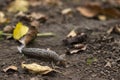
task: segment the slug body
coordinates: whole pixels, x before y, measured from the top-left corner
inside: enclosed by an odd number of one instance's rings
[[[55,52],[51,50],[42,49],[38,48],[23,48],[22,51],[22,53],[28,56],[37,57],[38,58],[42,58],[51,59],[55,61],[63,61],[64,59]]]

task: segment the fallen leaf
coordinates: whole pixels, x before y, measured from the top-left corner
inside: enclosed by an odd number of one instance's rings
[[[74,31],[76,30],[72,30],[67,36],[68,37],[74,37],[78,34]]]
[[[22,63],[21,65],[23,69],[27,70],[31,73],[35,73],[44,74],[49,74],[47,73],[51,72],[55,70],[47,66],[42,66],[35,63],[30,64],[26,64]]]
[[[108,61],[104,67],[111,67],[111,63],[109,62]]]
[[[22,37],[28,32],[29,28],[21,23],[22,22],[18,22],[13,32],[13,38],[17,40],[18,40]]]
[[[96,6],[88,7],[87,6],[85,7],[77,7],[77,9],[81,14],[82,15],[86,17],[91,18],[97,15],[99,11],[100,10],[97,10]],[[92,7],[96,8],[94,9],[92,9]]]
[[[86,41],[87,37],[87,34],[83,33],[81,33],[73,37],[68,37],[63,40],[63,43],[66,45],[71,45],[79,43]]]
[[[91,2],[93,3],[89,3],[82,5],[84,6],[77,7],[77,9],[81,14],[82,15],[88,18],[91,18],[99,16],[99,14],[103,15],[110,19],[111,18],[116,18],[114,19],[120,18],[120,12],[117,8],[113,7],[110,6],[112,5],[106,4],[107,6],[106,8],[105,4],[98,3],[94,2],[96,3]]]
[[[14,71],[18,71],[18,68],[15,66],[10,66],[2,70],[5,72]]]
[[[64,15],[66,15],[71,13],[72,11],[72,9],[71,8],[67,8],[65,9],[64,9],[60,12]]]
[[[11,3],[10,4],[8,8],[8,11],[11,12],[15,12],[20,11],[24,12],[28,11],[29,3],[27,0],[16,0]]]
[[[26,29],[26,32],[24,36],[22,36],[22,38],[18,40],[21,44],[25,46],[37,37],[38,29],[36,27],[32,26],[28,28],[30,29],[27,31]]]

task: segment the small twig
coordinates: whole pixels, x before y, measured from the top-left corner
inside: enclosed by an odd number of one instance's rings
[[[38,33],[37,36],[42,37],[48,37],[55,36],[55,34],[51,32],[46,32],[48,33]]]
[[[7,36],[12,36],[12,34],[10,33],[5,33],[2,31],[0,31],[0,35]]]
[[[37,36],[40,37],[50,37],[55,36],[55,34],[51,32],[48,32],[44,33],[38,33]],[[0,35],[7,36],[12,36],[12,34],[10,33],[5,33],[2,31],[0,31]]]

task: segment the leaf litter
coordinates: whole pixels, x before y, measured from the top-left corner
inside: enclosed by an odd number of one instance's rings
[[[63,42],[67,47],[67,54],[73,54],[78,53],[82,51],[85,51],[87,47],[88,46],[84,44],[81,42],[85,42],[87,38],[87,34],[83,33],[84,32],[78,33],[73,29],[66,37],[63,41]]]
[[[109,4],[103,4],[96,2],[91,2],[93,3],[90,2],[88,3],[87,3],[83,5],[76,8],[76,10],[80,12],[80,14],[88,18],[91,18],[98,17],[98,19],[103,20],[103,19],[101,19],[99,15],[104,15],[104,19],[104,20],[109,19],[114,19],[112,18],[116,19],[120,18],[120,13],[119,9],[115,8],[116,7],[111,7],[111,5]]]
[[[87,49],[87,45],[84,43],[87,39],[86,40],[87,36],[86,38],[86,33],[84,33],[83,32],[79,34],[75,33],[74,29],[73,31],[71,31],[70,35],[69,33],[65,40],[67,41],[67,47],[69,48],[69,52],[72,54],[74,53],[78,53],[80,51],[85,51]],[[106,7],[101,8],[101,5],[100,7],[101,11],[102,11],[104,12],[98,12],[96,13],[95,11],[95,14],[93,10],[93,12],[89,12],[93,9],[94,11],[94,8],[90,8],[92,9],[87,11],[87,9],[83,8],[82,7],[83,11],[83,12],[80,11],[82,15],[83,15],[89,18],[97,17],[101,20],[103,21],[107,20],[107,19],[112,17],[113,18],[117,18],[119,15],[118,16],[119,12],[116,8],[115,9],[111,9],[110,12],[108,9],[108,12]],[[33,32],[35,31],[30,31],[29,33],[29,29],[26,34],[25,34],[20,38],[18,39],[19,41],[22,40],[21,43],[27,45],[32,39],[36,39],[35,38],[32,34],[32,32]],[[32,12],[29,16],[27,14],[27,19],[29,19],[31,23],[32,27],[34,25],[38,26],[36,25],[38,24],[34,23],[34,20],[38,21],[40,21],[38,20],[42,18],[40,17],[39,14],[35,13],[33,13],[35,15],[30,15],[32,14]],[[119,27],[114,27],[110,30],[112,31],[107,31],[111,34],[113,32],[118,33],[120,32]],[[26,67],[28,64],[24,64],[24,67],[22,68],[27,69],[31,72],[34,73],[34,72],[33,68],[31,69],[30,69]],[[87,62],[89,64],[93,64],[91,63],[97,60],[93,58],[94,59],[88,59]],[[69,14],[69,11],[71,14],[71,10],[67,9],[69,10],[64,11],[66,12],[63,11],[63,15],[65,12],[65,14]],[[85,34],[85,39],[84,37],[82,41],[82,38],[78,40],[75,40],[79,37],[83,36],[83,34]],[[27,39],[28,37],[27,38],[24,36],[29,35],[29,37],[31,36],[33,37],[29,38],[30,40]],[[37,30],[35,33],[35,35],[40,36],[42,35],[40,34],[36,34]],[[13,32],[11,29],[10,32],[8,30],[8,34],[9,33]],[[32,66],[36,66],[39,64],[34,63],[36,64]],[[45,16],[43,17],[42,15],[43,21],[45,18]],[[40,75],[41,74],[44,74],[44,72],[42,73],[40,71]],[[111,12],[115,12],[114,14],[111,14]],[[78,12],[80,9],[80,8],[78,9],[77,7]],[[86,12],[90,13],[91,14],[87,14]],[[45,36],[46,36],[46,34],[42,34]],[[3,32],[0,33],[3,35]],[[39,73],[39,72],[35,72],[35,73]],[[25,13],[24,18],[26,15]],[[109,67],[109,64],[105,64],[108,65]],[[104,10],[104,8],[105,9],[105,13]],[[110,15],[108,16],[105,15]],[[80,36],[77,35],[82,35]],[[29,41],[27,42],[24,41]],[[115,15],[116,13],[116,17]],[[39,17],[37,17],[38,15]],[[9,28],[11,28],[10,26]],[[47,35],[49,35],[48,33]],[[24,47],[23,49],[25,49]],[[45,74],[47,74],[46,72]],[[118,14],[117,12],[118,11]],[[22,16],[23,18],[23,15]],[[65,44],[66,46],[66,43]]]
[[[28,11],[29,3],[27,0],[14,0],[16,1],[11,2],[8,8],[8,11],[11,12],[16,12],[20,11],[24,12]]]
[[[8,66],[8,67],[2,70],[5,72],[13,72],[16,71],[14,72],[18,71],[18,68],[16,66],[10,65],[12,66]]]
[[[47,66],[42,66],[36,63],[28,64],[26,64],[22,63],[21,66],[23,69],[27,70],[31,73],[43,74],[47,74],[53,71],[55,70]]]

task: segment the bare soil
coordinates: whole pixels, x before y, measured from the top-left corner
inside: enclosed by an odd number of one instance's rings
[[[87,49],[84,51],[77,54],[70,55],[66,55],[66,60],[69,62],[68,67],[63,67],[59,66],[58,70],[62,72],[64,74],[58,73],[52,73],[47,75],[31,74],[26,72],[21,69],[21,62],[25,61],[27,63],[32,63],[34,62],[45,65],[52,66],[51,62],[47,61],[45,61],[33,58],[30,58],[19,53],[16,47],[17,43],[13,40],[1,40],[0,43],[0,70],[1,68],[0,75],[0,80],[119,80],[120,78],[120,35],[114,33],[108,36],[105,32],[110,28],[108,27],[102,26],[112,21],[114,20],[106,21],[100,21],[93,19],[88,19],[80,15],[79,12],[75,11],[70,15],[62,15],[60,11],[66,8],[75,8],[75,7],[80,5],[82,3],[75,3],[74,1],[70,0],[63,0],[63,6],[55,6],[57,7],[51,6],[42,6],[32,7],[30,8],[30,12],[40,12],[45,14],[50,17],[46,20],[48,21],[40,25],[40,32],[52,32],[56,34],[56,36],[54,37],[37,37],[34,42],[33,42],[26,47],[41,48],[50,48],[50,49],[55,51],[59,54],[65,54],[66,52],[66,46],[64,46],[62,41],[66,36],[72,29],[76,29],[77,31],[84,32],[88,35],[87,41],[84,42],[84,44],[87,44]],[[4,73],[2,70],[10,65],[14,65],[18,67],[20,71],[16,72]],[[87,64],[87,59],[90,58],[97,58],[97,61],[92,63],[91,65]],[[111,62],[111,67],[107,66],[106,68],[105,66],[107,62]],[[1,9],[4,8],[4,5],[0,3],[1,7]],[[3,26],[2,24],[0,28],[2,31]],[[10,17],[15,15],[9,15]]]

